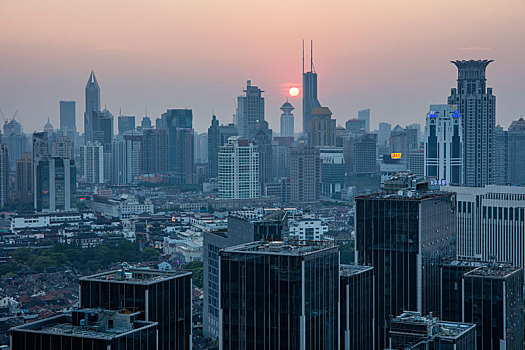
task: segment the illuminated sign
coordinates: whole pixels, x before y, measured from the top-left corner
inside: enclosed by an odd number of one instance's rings
[[[391,153],[391,159],[401,159],[402,153]]]
[[[448,181],[446,180],[432,180],[430,184],[433,186],[446,185],[448,185]]]
[[[457,118],[461,117],[461,115],[457,110],[455,111],[454,112],[452,116],[453,117]]]
[[[433,118],[437,117],[437,113],[435,111],[431,110],[427,115],[427,117],[432,118]]]

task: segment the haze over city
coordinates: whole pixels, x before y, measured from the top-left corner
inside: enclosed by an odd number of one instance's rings
[[[192,108],[194,115],[194,128],[201,133],[209,127],[212,110],[223,123],[232,121],[235,100],[249,80],[264,90],[266,119],[274,130],[279,130],[280,105],[288,98],[301,116],[301,96],[289,97],[287,88],[301,85],[301,41],[314,39],[314,62],[319,78],[319,99],[332,110],[339,126],[356,117],[358,109],[371,108],[371,127],[376,129],[378,121],[403,124],[422,122],[431,103],[444,103],[457,78],[457,69],[448,61],[456,59],[495,59],[487,70],[487,84],[498,98],[496,123],[505,127],[522,115],[525,72],[523,67],[525,27],[522,18],[525,13],[525,2],[519,0],[493,1],[350,1],[267,1],[263,2],[229,1],[36,1],[1,1],[0,5],[0,29],[5,35],[0,36],[0,109],[7,118],[17,110],[26,132],[41,130],[48,117],[53,125],[59,125],[58,100],[76,100],[79,131],[83,129],[84,89],[90,71],[94,70],[101,87],[101,104],[115,114],[136,115],[139,121],[146,112],[153,119],[169,108]],[[301,119],[295,118],[295,130],[301,130]]]

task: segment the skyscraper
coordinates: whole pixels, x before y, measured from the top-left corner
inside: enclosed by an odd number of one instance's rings
[[[70,159],[74,159],[74,146],[72,141],[70,137],[66,136],[60,136],[53,142],[52,151],[52,155],[56,157],[66,158]]]
[[[115,185],[123,185],[128,183],[128,177],[127,170],[128,172],[127,161],[127,153],[126,142],[122,136],[116,136],[112,142],[112,150],[111,154],[112,158],[112,162],[111,183]]]
[[[8,149],[6,145],[1,142],[1,134],[0,137],[0,208],[4,208],[9,201],[9,170]]]
[[[373,174],[378,172],[377,159],[377,134],[363,134],[361,135],[355,135],[350,137],[343,143],[344,147],[345,164],[346,172],[350,174]]]
[[[92,120],[92,113],[100,111],[100,88],[94,73],[92,70],[85,88],[85,98],[86,106],[84,116],[84,126],[85,144],[89,141],[94,141],[92,133],[93,129],[91,118]]]
[[[131,116],[119,115],[118,118],[118,131],[119,135],[123,135],[125,132],[135,130],[135,116]]]
[[[379,122],[378,139],[378,144],[381,145],[388,145],[391,129],[391,124],[382,122],[380,124]]]
[[[144,174],[166,173],[168,170],[168,134],[167,130],[161,129],[143,129],[142,148],[143,170]]]
[[[365,122],[365,132],[369,133],[370,131],[370,108],[362,110],[360,110],[358,112],[358,119],[360,120],[364,120]]]
[[[507,183],[521,185],[525,184],[525,119],[520,118],[512,122],[508,130],[508,157],[507,168],[508,170]]]
[[[111,153],[111,143],[113,138],[114,132],[114,117],[109,110],[105,109],[102,111],[96,111],[92,112],[91,121],[91,131],[92,139],[87,142],[92,141],[100,142],[104,147],[104,153]]]
[[[311,113],[315,107],[321,107],[320,103],[317,96],[318,89],[317,84],[317,74],[314,67],[313,60],[313,41],[311,41],[310,60],[310,71],[305,73],[304,62],[304,40],[303,42],[303,66],[302,70],[303,84],[303,129],[303,133],[307,132],[309,123],[311,118]]]
[[[433,180],[446,184],[462,184],[463,163],[462,146],[463,135],[462,126],[463,126],[462,117],[454,105],[441,104],[439,105],[431,105],[426,120],[424,145],[425,149],[425,158],[424,175]]]
[[[340,197],[341,191],[344,187],[345,183],[345,172],[344,151],[342,147],[320,147],[319,149],[321,161],[321,184],[320,191],[322,195],[335,198]]]
[[[192,109],[168,109],[167,112],[162,114],[162,123],[168,131],[168,164],[169,170],[173,172],[175,176],[175,180],[177,184],[193,184],[194,153],[193,116]]]
[[[287,101],[279,108],[283,111],[280,117],[280,137],[294,137],[294,116],[292,112],[295,108]]]
[[[24,203],[33,203],[34,199],[33,194],[33,160],[30,152],[26,152],[22,158],[16,161],[16,196],[18,200]]]
[[[76,169],[74,160],[65,158],[53,157],[37,157],[35,161],[35,198],[34,207],[36,211],[47,211],[52,212],[73,210],[76,206],[76,200],[75,196],[76,190]]]
[[[127,183],[131,183],[134,178],[143,174],[143,154],[142,150],[143,146],[143,133],[139,131],[134,130],[126,132],[123,136],[126,146],[126,151]]]
[[[290,158],[291,162],[290,178],[291,186],[291,203],[317,203],[319,199],[321,178],[321,160],[319,150],[314,147],[305,145],[292,149]]]
[[[405,163],[408,159],[407,146],[408,142],[406,130],[398,125],[397,124],[391,132],[389,140],[390,146],[390,152],[393,153],[399,154],[400,159]]]
[[[448,101],[448,105],[457,105],[458,110],[462,117],[463,129],[463,184],[470,186],[483,186],[487,184],[493,184],[495,180],[494,173],[495,160],[494,155],[496,108],[496,98],[492,93],[492,88],[486,88],[486,67],[492,60],[459,60],[451,62],[458,68],[457,88],[452,88]]]
[[[60,130],[66,130],[76,132],[76,101],[59,101],[60,111]]]
[[[495,184],[500,185],[505,185],[508,183],[509,175],[509,153],[510,153],[508,141],[509,141],[508,130],[504,130],[501,126],[498,125],[495,130],[495,149],[494,147],[495,157],[494,172],[495,176],[494,180]]]
[[[220,125],[218,120],[214,114],[212,117],[211,125],[208,129],[208,160],[209,178],[218,178],[218,159],[219,147],[225,145],[229,137],[238,135],[237,127],[233,124],[224,125]]]
[[[98,142],[89,142],[85,145],[80,147],[80,173],[81,177],[86,183],[100,184],[105,182],[104,173],[104,153],[103,146]]]
[[[339,349],[339,253],[337,247],[326,243],[313,245],[293,245],[282,242],[257,241],[220,250],[220,305],[221,333],[220,344],[222,350],[245,349]]]
[[[226,145],[219,147],[219,172],[218,176],[219,188],[219,197],[227,199],[240,199],[257,198],[260,194],[259,171],[259,158],[258,147],[249,141],[238,136],[231,136]]]
[[[31,145],[29,144],[27,135],[23,133],[22,129],[22,125],[13,118],[8,121],[6,120],[3,127],[2,143],[6,144],[8,149],[9,157],[10,169],[14,169],[15,163],[18,159],[22,158],[25,152],[31,152]]]
[[[33,153],[33,158],[35,161],[39,158],[44,158],[49,156],[50,155],[49,142],[47,133],[43,132],[35,132],[34,134],[33,132],[32,142],[33,150],[32,155]]]
[[[259,161],[259,179],[261,186],[261,190],[265,184],[273,181],[273,159],[272,140],[273,133],[269,126],[267,121],[263,120],[256,125],[255,125],[250,129],[248,138],[250,142],[252,142],[258,147]]]
[[[309,122],[307,126],[307,141],[309,146],[330,146],[332,147],[336,145],[336,120],[332,118],[332,113],[328,107],[315,107],[310,114]]]
[[[259,89],[258,86],[251,85],[251,80],[248,80],[246,89],[242,91],[246,94],[243,96],[239,96],[237,100],[238,104],[235,123],[237,127],[239,135],[243,137],[248,137],[251,128],[258,126],[259,122],[264,121],[264,97],[262,97],[263,90]]]
[[[375,327],[376,349],[383,349],[388,343],[384,325],[390,315],[397,315],[406,310],[413,310],[424,314],[439,312],[439,262],[453,257],[456,228],[455,202],[452,194],[428,191],[428,183],[417,183],[411,176],[385,183],[387,193],[356,197],[355,202],[356,250],[356,260],[358,264],[370,265],[374,267],[375,277]]]

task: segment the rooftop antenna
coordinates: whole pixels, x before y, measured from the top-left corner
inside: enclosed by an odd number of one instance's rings
[[[304,75],[304,40],[303,38],[302,45],[302,72]]]
[[[311,66],[310,70],[313,74],[313,40],[311,40]]]

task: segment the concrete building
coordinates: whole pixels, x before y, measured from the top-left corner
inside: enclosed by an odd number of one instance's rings
[[[227,144],[219,148],[219,197],[222,199],[246,199],[259,197],[260,193],[259,172],[259,156],[258,147],[252,143],[238,136],[233,136],[228,139]]]
[[[491,185],[482,187],[440,186],[441,190],[454,193],[457,201],[457,258],[470,260],[495,261],[505,263],[511,263],[516,266],[525,267],[525,223],[525,187]]]
[[[364,134],[360,135],[353,135],[343,142],[344,152],[345,169],[347,174],[374,174],[378,172],[377,159],[377,134]]]
[[[119,115],[117,119],[118,125],[118,134],[123,136],[126,132],[135,130],[135,116],[131,116]]]
[[[5,121],[3,128],[2,143],[7,144],[9,159],[9,166],[11,170],[15,169],[15,164],[17,160],[22,158],[25,152],[31,152],[31,148],[30,141],[28,143],[28,136],[22,132],[22,125],[13,118],[13,119]]]
[[[398,124],[392,130],[390,134],[389,140],[390,146],[390,153],[399,154],[402,161],[406,163],[408,159],[407,146],[408,142],[406,129],[401,128]]]
[[[35,193],[34,207],[36,211],[67,211],[76,209],[76,169],[74,160],[65,158],[53,157],[48,157],[44,158],[38,158],[35,162],[35,171],[34,175]]]
[[[167,173],[168,169],[168,132],[164,129],[143,129],[142,147],[143,173],[146,174]]]
[[[342,147],[338,148],[334,147],[332,148],[320,147],[319,152],[321,160],[321,182],[320,193],[324,196],[335,198],[340,196],[341,191],[345,185],[345,171],[344,152]]]
[[[69,131],[76,132],[76,101],[59,101],[60,119],[60,129]]]
[[[262,189],[265,183],[269,183],[273,181],[273,151],[272,147],[273,137],[273,131],[269,127],[268,122],[263,120],[249,130],[249,141],[257,146],[259,157],[259,181]]]
[[[280,119],[280,137],[294,137],[294,116],[292,112],[294,108],[290,102],[286,101],[280,108],[282,112]]]
[[[141,214],[154,214],[154,207],[149,199],[138,199],[135,197],[124,197],[116,199],[110,199],[98,196],[94,196],[93,200],[86,201],[87,206],[96,213],[104,216],[110,218],[128,219],[134,216],[137,216]]]
[[[26,152],[21,159],[17,160],[16,165],[16,187],[16,198],[20,201],[24,203],[32,203],[34,199],[33,188],[33,169],[33,160],[30,152]]]
[[[522,117],[517,120],[512,122],[508,129],[507,154],[507,177],[506,182],[510,184],[522,185],[525,184],[525,121]]]
[[[220,125],[218,120],[215,115],[213,115],[211,125],[208,129],[208,162],[209,178],[218,178],[218,161],[219,147],[225,145],[229,137],[234,136],[238,136],[237,127],[233,124],[224,125]]]
[[[370,133],[370,108],[366,108],[368,109],[360,110],[358,112],[358,118],[359,120],[363,120],[365,121],[365,125],[364,129],[366,133]]]
[[[321,241],[325,240],[323,235],[328,232],[328,226],[323,220],[318,218],[313,218],[303,217],[301,218],[295,218],[289,219],[288,224],[288,237],[290,240],[303,241]]]
[[[259,241],[227,248],[220,251],[220,324],[221,328],[219,342],[221,349],[254,349],[259,347],[303,349],[339,349],[339,255],[338,248],[330,244],[302,245],[292,245],[288,243]]]
[[[105,165],[104,160],[104,149],[102,145],[98,142],[89,142],[85,145],[80,147],[80,175],[83,180],[88,183],[105,183],[105,174],[104,169]]]
[[[8,203],[10,199],[9,176],[10,171],[9,168],[8,150],[6,145],[1,142],[1,135],[0,137],[0,208],[4,208]]]
[[[381,122],[380,124],[379,122],[378,139],[378,144],[381,145],[388,145],[389,143],[389,139],[391,131],[391,124],[383,122]]]
[[[321,177],[321,162],[320,153],[317,148],[309,146],[299,146],[299,147],[292,149],[290,157],[291,161],[290,179],[291,187],[291,203],[316,203],[319,201]]]
[[[74,159],[74,146],[73,141],[70,137],[66,136],[60,136],[53,142],[52,149],[52,155],[55,157],[59,157],[63,158]]]
[[[336,120],[332,118],[332,113],[328,107],[316,107],[312,110],[310,119],[307,128],[307,142],[309,146],[323,146],[334,147],[336,144]]]
[[[248,79],[246,89],[243,90],[245,96],[239,96],[237,99],[238,106],[235,118],[235,122],[239,135],[243,137],[248,137],[249,135],[250,129],[256,126],[265,119],[264,102],[264,97],[262,97],[263,90],[259,89],[259,87],[251,84],[251,80]]]
[[[425,157],[424,176],[439,183],[454,184],[460,185],[463,181],[463,122],[461,114],[457,111],[457,106],[444,104],[432,105],[426,119],[424,147],[425,147]]]
[[[408,156],[407,169],[414,175],[418,177],[424,177],[425,175],[425,154],[423,149],[419,149],[421,150],[415,150],[409,151]]]
[[[492,88],[486,88],[486,68],[492,60],[457,60],[452,62],[458,70],[457,88],[451,88],[451,94],[448,98],[448,104],[457,106],[457,110],[461,114],[463,127],[463,184],[467,186],[476,186],[481,187],[495,182],[494,173],[495,160],[494,155],[496,108],[496,98],[492,93]]]

